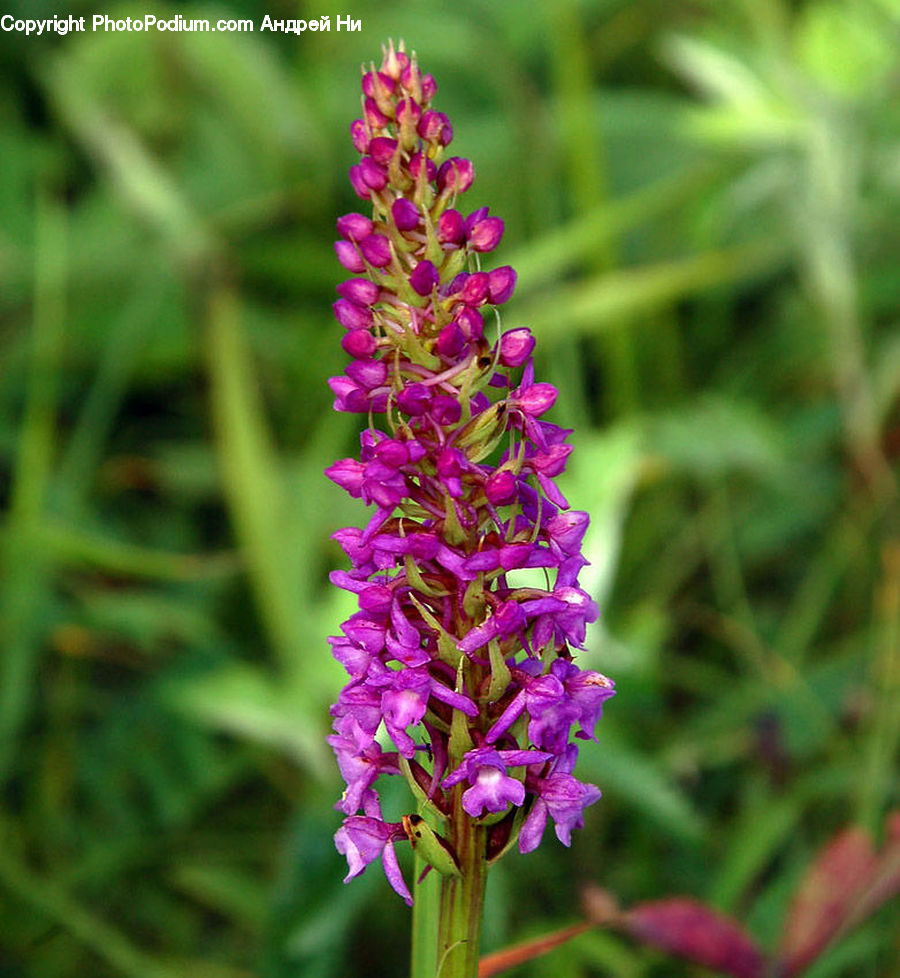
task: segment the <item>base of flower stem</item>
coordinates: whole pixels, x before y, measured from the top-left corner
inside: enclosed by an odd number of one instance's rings
[[[486,846],[486,827],[477,824],[461,810],[454,822],[456,833],[455,844],[461,875],[444,877],[441,883],[439,914],[436,978],[477,978],[480,953],[481,933],[485,887],[487,875]]]

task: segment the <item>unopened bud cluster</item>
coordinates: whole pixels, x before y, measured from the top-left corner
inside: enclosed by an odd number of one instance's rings
[[[524,853],[539,845],[549,815],[565,845],[600,790],[573,777],[577,749],[569,734],[588,740],[614,685],[605,676],[575,666],[571,650],[583,647],[586,625],[597,618],[597,606],[578,584],[587,514],[571,510],[554,481],[566,466],[569,432],[541,419],[557,399],[553,385],[534,382],[532,332],[523,327],[498,334],[499,308],[512,295],[517,276],[509,265],[481,271],[480,260],[500,243],[505,225],[484,206],[466,214],[459,201],[475,179],[472,162],[446,153],[454,132],[447,117],[431,107],[437,85],[403,50],[388,46],[381,67],[363,72],[363,115],[350,129],[361,160],[350,169],[350,183],[371,212],[348,214],[338,220],[337,257],[352,277],[340,285],[333,313],[345,330],[341,345],[351,358],[344,374],[330,380],[337,409],[368,417],[359,457],[339,460],[326,471],[334,482],[375,509],[367,526],[335,533],[353,568],[331,574],[333,583],[356,594],[359,608],[330,642],[351,678],[331,711],[335,729],[330,739],[347,785],[338,807],[347,816],[335,840],[348,859],[351,878],[380,855],[392,886],[409,902],[393,843],[421,838],[419,815],[392,822],[383,817],[376,784],[381,775],[405,776],[421,809],[438,828],[422,851],[437,871],[453,872],[454,852],[439,830],[448,819],[464,817],[489,825],[486,857],[494,859],[516,841]],[[517,582],[517,571],[536,568],[542,587]]]

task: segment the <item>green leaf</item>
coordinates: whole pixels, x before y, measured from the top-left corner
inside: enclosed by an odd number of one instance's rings
[[[769,240],[716,251],[653,265],[630,267],[598,276],[578,285],[561,287],[545,298],[515,305],[516,319],[531,323],[540,337],[552,340],[563,335],[586,334],[624,327],[641,315],[665,308],[680,300],[713,289],[752,279],[771,272],[781,264],[784,256],[784,247]]]
[[[703,833],[703,820],[690,801],[654,759],[645,755],[624,742],[618,731],[614,732],[608,716],[599,731],[600,743],[589,750],[582,750],[579,760],[578,776],[600,785],[607,797],[620,799],[621,803],[634,809],[667,832],[687,842],[699,842]]]
[[[766,413],[750,402],[712,395],[698,399],[689,407],[649,418],[646,423],[647,449],[656,453],[673,469],[702,479],[731,472],[742,472],[760,477],[770,477],[782,471],[787,458],[786,439]]]
[[[334,779],[333,767],[322,729],[309,717],[306,692],[298,685],[286,682],[256,666],[233,662],[207,675],[193,679],[186,678],[167,692],[168,701],[192,720],[283,752],[322,779]]]

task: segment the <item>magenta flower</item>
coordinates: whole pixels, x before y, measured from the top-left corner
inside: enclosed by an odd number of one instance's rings
[[[530,787],[537,797],[519,835],[519,848],[522,853],[533,851],[540,843],[546,825],[548,814],[554,821],[557,838],[566,846],[571,845],[571,829],[584,827],[583,809],[600,798],[601,792],[596,786],[580,782],[571,775],[577,755],[577,748],[570,744],[556,761],[550,774],[543,778],[538,778]]]
[[[467,212],[461,199],[476,178],[471,161],[445,155],[454,132],[448,118],[431,106],[437,86],[403,50],[388,46],[381,66],[363,75],[363,117],[351,125],[352,143],[362,158],[349,170],[352,187],[372,214],[349,213],[338,220],[337,259],[353,276],[339,286],[333,314],[345,331],[341,344],[351,359],[342,375],[330,379],[336,409],[368,417],[358,457],[339,459],[325,471],[331,480],[372,509],[367,525],[334,533],[352,567],[331,573],[332,582],[354,594],[359,605],[330,644],[350,678],[331,711],[335,733],[329,739],[348,787],[337,807],[347,816],[335,842],[348,861],[350,879],[379,857],[395,890],[409,900],[393,846],[400,839],[424,846],[404,822],[384,822],[377,798],[381,776],[403,776],[447,832],[422,853],[439,872],[454,873],[518,838],[523,853],[538,846],[549,816],[565,845],[600,791],[573,776],[578,750],[570,738],[593,739],[603,704],[614,692],[612,681],[573,660],[599,610],[578,582],[588,514],[571,510],[555,481],[566,469],[570,432],[544,419],[558,397],[553,385],[535,379],[533,333],[523,325],[488,337],[517,281],[511,266],[487,267],[489,255],[503,239],[505,223],[483,206]],[[473,855],[454,851],[460,820],[473,820],[482,849]],[[521,586],[517,571],[543,568],[546,585]]]
[[[507,768],[541,764],[552,757],[549,753],[527,750],[515,750],[497,751],[489,747],[472,749],[465,756],[461,765],[442,782],[443,787],[451,787],[467,779],[471,786],[462,795],[462,807],[474,818],[482,815],[485,810],[494,813],[506,810],[509,805],[521,805],[525,797],[525,788],[522,781],[509,776]]]
[[[369,863],[381,858],[386,877],[396,892],[411,906],[412,898],[401,873],[394,848],[394,841],[407,838],[402,823],[389,823],[382,820],[380,808],[371,795],[367,800],[367,810],[373,813],[364,816],[354,815],[349,816],[335,835],[336,848],[348,859],[348,873],[344,880],[346,882],[362,873]]]

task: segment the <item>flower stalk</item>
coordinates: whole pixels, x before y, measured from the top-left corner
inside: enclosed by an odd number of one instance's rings
[[[445,155],[453,133],[448,118],[431,107],[437,85],[403,49],[390,45],[379,68],[363,69],[363,116],[350,126],[361,159],[350,171],[351,186],[372,211],[341,216],[335,254],[352,277],[339,286],[333,314],[346,331],[341,344],[351,359],[343,375],[330,379],[337,409],[366,417],[359,457],[339,459],[326,472],[334,482],[375,509],[364,528],[349,527],[333,534],[351,561],[351,570],[332,572],[331,581],[357,595],[358,609],[329,642],[350,678],[331,710],[335,733],[329,738],[347,785],[338,807],[346,816],[335,841],[348,860],[350,880],[379,857],[392,887],[409,905],[413,900],[394,847],[409,842],[426,871],[442,876],[431,955],[423,950],[431,913],[415,914],[414,969],[450,978],[476,976],[487,866],[516,844],[525,853],[539,845],[549,817],[564,845],[600,791],[572,775],[578,751],[569,736],[591,740],[604,703],[614,692],[611,680],[572,661],[598,608],[578,583],[587,514],[571,510],[554,480],[566,467],[569,431],[541,419],[557,400],[554,386],[535,381],[531,330],[523,327],[486,335],[515,288],[516,273],[509,265],[483,270],[480,261],[500,244],[505,224],[482,206],[466,215],[456,206],[475,178],[470,160]],[[383,814],[377,785],[383,776],[404,777],[416,808],[393,822]]]
[[[473,978],[477,976],[480,951],[484,896],[487,876],[487,827],[470,818],[464,810],[461,802],[462,792],[458,787],[455,792],[454,807],[450,823],[453,827],[452,843],[459,863],[459,875],[449,875],[442,878],[441,885],[437,947],[438,958],[436,974],[442,978]]]

